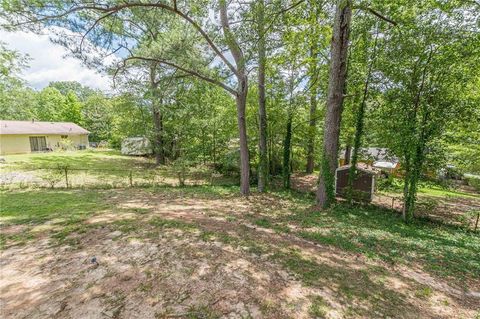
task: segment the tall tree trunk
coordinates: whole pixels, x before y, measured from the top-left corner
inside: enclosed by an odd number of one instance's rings
[[[407,145],[406,155],[405,159],[407,164],[405,177],[404,198],[403,212],[402,213],[404,221],[408,221],[413,215],[417,189],[417,184],[423,164],[425,143],[426,139],[425,134],[425,126],[428,117],[428,113],[424,113],[420,127],[421,127],[420,136],[417,138],[410,139],[412,145]],[[421,73],[421,79],[419,87],[413,98],[413,111],[409,113],[410,131],[411,136],[416,136],[418,131],[417,119],[417,115],[420,108],[423,91],[427,80],[427,70],[433,56],[433,49],[431,49]],[[414,87],[415,79],[415,71],[412,77],[412,87]],[[409,155],[413,153],[413,157]]]
[[[284,142],[283,166],[283,184],[285,189],[290,189],[291,166],[291,149],[292,127],[292,122],[293,118],[291,110],[289,110],[287,122],[286,131]]]
[[[318,48],[317,42],[315,40],[315,44],[311,46],[310,51],[310,57],[312,60],[310,68],[310,81],[309,85],[310,89],[310,102],[309,125],[308,133],[307,150],[307,156],[306,173],[310,174],[313,173],[315,161],[314,156],[315,147],[314,149],[316,130],[316,121],[317,99],[317,61],[316,56]]]
[[[266,64],[265,51],[265,38],[264,13],[265,5],[264,0],[258,0],[258,15],[257,20],[259,42],[258,40],[258,92],[259,114],[259,155],[258,178],[258,191],[264,193],[268,176],[267,138],[267,118],[266,109],[265,86],[265,68]]]
[[[236,98],[237,110],[237,118],[239,131],[240,153],[240,186],[241,194],[248,196],[250,191],[249,190],[249,177],[250,173],[249,158],[249,153],[247,141],[246,113],[246,100],[248,88],[247,83],[246,77],[241,81],[240,81],[238,86],[239,94]]]
[[[334,202],[335,198],[334,182],[338,156],[338,148],[340,131],[341,115],[343,109],[344,87],[345,89],[349,33],[350,29],[351,13],[352,13],[350,0],[338,0],[336,10],[331,48],[331,58],[329,76],[329,83],[327,101],[327,107],[324,127],[323,150],[320,176],[316,199],[319,206],[323,208],[327,208]]]
[[[240,190],[242,195],[248,196],[250,192],[249,177],[250,173],[249,154],[247,138],[246,115],[246,101],[248,90],[248,80],[246,70],[245,59],[242,51],[235,37],[230,28],[227,11],[227,5],[226,0],[220,0],[219,4],[220,14],[220,19],[226,42],[235,62],[236,66],[235,74],[237,79],[237,90],[235,95],[237,108],[237,117],[239,133],[240,151]]]
[[[150,68],[150,82],[152,109],[153,118],[154,126],[154,138],[153,140],[155,157],[156,161],[156,165],[164,165],[165,163],[164,147],[163,142],[163,119],[162,114],[160,109],[162,102],[159,96],[158,91],[158,82],[156,82],[156,70],[157,64],[153,63]]]

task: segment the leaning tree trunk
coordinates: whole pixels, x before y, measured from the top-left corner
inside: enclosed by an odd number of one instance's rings
[[[339,0],[337,3],[331,48],[331,58],[329,76],[329,83],[327,101],[327,107],[324,127],[323,150],[320,176],[316,199],[319,206],[323,208],[327,208],[334,202],[335,198],[334,181],[337,164],[341,117],[343,106],[343,95],[345,86],[346,78],[348,43],[351,15],[351,4],[349,0]]]
[[[258,177],[258,192],[264,192],[267,180],[268,172],[267,140],[267,118],[266,109],[265,86],[265,67],[266,63],[265,54],[265,39],[264,16],[264,0],[258,0],[258,38],[259,36],[258,45],[258,92],[259,114],[259,154]]]

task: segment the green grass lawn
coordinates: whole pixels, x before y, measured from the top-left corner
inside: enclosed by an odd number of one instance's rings
[[[121,155],[119,151],[115,150],[104,150],[88,149],[90,150],[57,152],[37,153],[10,155],[4,156],[6,163],[3,167],[9,169],[24,169],[47,168],[55,168],[60,165],[72,168],[85,169],[135,169],[148,167],[153,165],[155,161],[143,157],[129,156]]]
[[[115,188],[136,185],[175,185],[179,183],[178,172],[179,168],[172,166],[162,166],[156,167],[154,159],[150,157],[130,156],[121,155],[118,150],[103,150],[89,149],[91,150],[10,155],[4,157],[6,162],[1,167],[2,173],[17,172],[22,172],[37,179],[36,183],[46,187],[66,187],[65,168],[67,169],[69,187],[77,187]],[[204,168],[186,168],[187,183],[194,184],[211,183],[211,172]],[[20,187],[27,187],[35,182],[28,182],[24,183],[8,183],[8,186]],[[232,184],[231,179],[219,177],[218,179],[221,183]]]
[[[433,185],[429,185],[429,186],[420,187],[418,192],[422,195],[426,195],[436,197],[460,197],[467,198],[480,199],[480,194],[468,193],[464,191],[452,189],[448,189],[442,188],[438,186]]]

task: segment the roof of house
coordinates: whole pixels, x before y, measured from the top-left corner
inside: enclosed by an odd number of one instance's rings
[[[392,156],[390,150],[386,148],[376,147],[370,147],[366,148],[361,148],[359,149],[359,153],[360,157],[368,159],[372,159],[376,161],[381,161],[397,163],[398,159],[394,156]],[[340,154],[341,158],[345,158],[345,150],[342,150]],[[352,151],[353,153],[353,148]]]
[[[398,164],[397,162],[383,161],[377,161],[373,163],[373,167],[378,168],[388,169],[392,169],[396,168]]]
[[[30,121],[14,121],[0,120],[0,135],[8,135],[31,134],[40,134],[63,135],[74,135],[87,134],[90,132],[74,123],[68,122],[52,122]]]
[[[379,172],[378,170],[371,166],[363,163],[357,163],[356,167],[357,169],[357,170],[365,172],[371,174],[378,174]],[[350,169],[351,165],[349,163],[348,165],[344,165],[337,168],[337,171],[341,171],[345,170]]]

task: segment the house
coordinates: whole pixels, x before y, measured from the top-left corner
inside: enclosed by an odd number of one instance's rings
[[[372,201],[375,190],[375,179],[378,172],[377,170],[370,166],[365,164],[359,163],[356,168],[357,168],[357,172],[356,177],[353,181],[352,188],[352,198],[356,200],[367,202]],[[345,165],[337,168],[336,173],[335,181],[335,185],[336,195],[340,197],[346,198],[348,194],[348,184],[350,169],[351,165]]]
[[[72,144],[77,149],[85,149],[88,144],[88,136],[89,132],[76,124],[68,122],[52,122],[30,121],[12,121],[0,120],[0,155],[28,153],[54,150],[64,145],[63,141],[65,140]]]

